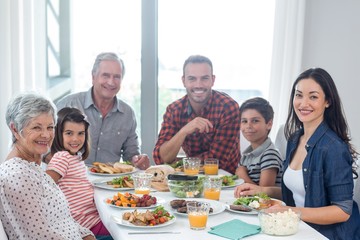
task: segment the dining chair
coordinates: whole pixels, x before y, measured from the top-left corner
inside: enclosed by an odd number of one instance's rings
[[[353,196],[355,203],[356,201],[359,206],[360,206],[360,167],[359,167],[358,168],[357,171],[359,176],[358,178],[354,180],[354,190],[353,192],[354,196]],[[358,166],[360,165],[359,164],[358,162]],[[359,162],[359,159],[358,161]]]
[[[3,227],[2,222],[0,219],[0,239],[3,240],[8,240],[8,238]]]
[[[284,132],[284,124],[281,124],[277,132],[274,145],[279,151],[283,161],[284,159],[285,161],[286,153],[287,141]]]

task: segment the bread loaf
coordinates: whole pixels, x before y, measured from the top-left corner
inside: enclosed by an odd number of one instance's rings
[[[171,166],[167,165],[163,164],[165,165],[159,165],[151,166],[144,172],[148,173],[153,174],[152,182],[164,182],[167,177],[170,174],[172,174],[176,171]]]
[[[134,167],[128,164],[123,163],[119,162],[115,162],[117,163],[114,163],[113,167],[120,173],[132,172],[134,169]]]

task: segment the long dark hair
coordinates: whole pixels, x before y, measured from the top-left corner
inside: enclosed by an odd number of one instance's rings
[[[57,114],[58,118],[55,130],[55,135],[53,143],[51,147],[51,153],[53,156],[56,152],[61,151],[67,151],[64,146],[63,143],[63,136],[64,126],[66,122],[84,123],[85,127],[85,139],[84,144],[80,151],[82,154],[82,159],[85,160],[88,156],[90,152],[90,139],[88,131],[89,126],[89,122],[86,120],[86,116],[79,110],[75,108],[66,107],[62,109]]]
[[[311,68],[301,73],[295,81],[292,87],[290,99],[289,104],[289,108],[287,120],[285,126],[285,135],[288,140],[295,132],[303,127],[303,123],[299,119],[296,114],[293,105],[293,101],[295,93],[295,88],[299,81],[305,79],[311,78],[321,87],[324,92],[326,101],[328,101],[329,105],[325,110],[324,115],[324,120],[328,125],[348,146],[353,159],[354,166],[353,171],[356,178],[358,175],[355,168],[355,162],[359,154],[355,149],[353,145],[350,143],[351,139],[349,135],[348,125],[345,116],[340,98],[335,84],[332,78],[328,72],[323,69],[319,68]]]

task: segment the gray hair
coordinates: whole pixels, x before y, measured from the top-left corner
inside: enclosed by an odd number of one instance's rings
[[[193,63],[205,63],[209,65],[211,69],[211,74],[213,74],[213,67],[212,63],[210,59],[204,56],[200,55],[190,55],[185,61],[183,65],[183,76],[185,76],[185,69],[188,64]]]
[[[10,126],[12,122],[19,133],[23,130],[23,128],[27,126],[32,119],[44,113],[51,114],[54,120],[54,124],[56,121],[56,107],[52,101],[38,94],[34,93],[23,93],[18,95],[10,101],[7,107],[6,116],[6,122],[7,126],[12,130]],[[14,144],[16,140],[15,135],[12,135],[12,140]]]
[[[122,74],[121,79],[124,77],[125,73],[125,68],[123,60],[114,53],[110,52],[103,52],[105,53],[101,53],[96,57],[92,70],[92,76],[95,76],[97,73],[101,62],[107,60],[111,61],[115,61],[119,63],[121,67],[122,71]]]

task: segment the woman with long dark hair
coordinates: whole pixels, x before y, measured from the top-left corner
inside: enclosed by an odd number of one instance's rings
[[[355,163],[358,153],[350,143],[348,128],[343,111],[341,101],[333,79],[326,71],[320,68],[311,68],[300,74],[294,83],[292,88],[289,106],[289,111],[285,131],[288,141],[284,171],[281,188],[277,187],[261,187],[248,184],[241,185],[235,189],[235,196],[248,195],[264,192],[273,197],[283,199],[287,206],[278,208],[294,208],[301,211],[301,219],[330,239],[360,239],[360,218],[358,206],[353,199],[354,176],[358,177],[355,171]]]

